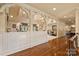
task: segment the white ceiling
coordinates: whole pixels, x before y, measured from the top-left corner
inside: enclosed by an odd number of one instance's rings
[[[55,15],[57,17],[63,20],[62,21],[65,21],[65,22],[70,23],[69,21],[66,20],[69,19],[69,18],[72,19],[74,21],[74,17],[75,17],[75,10],[76,8],[79,8],[79,3],[27,3],[27,5],[29,5],[44,12],[49,14],[52,15],[52,16]],[[55,11],[53,11],[53,8],[56,8],[56,10]],[[67,18],[66,19],[64,19],[64,16],[67,16]],[[4,4],[0,3],[0,6],[2,6]],[[64,20],[63,19],[64,19]]]
[[[77,3],[71,3],[73,4],[69,3],[71,4],[65,3],[32,3],[27,5],[30,5],[44,12],[48,13],[52,15],[54,15],[54,14],[59,17],[61,16],[69,13],[70,15],[70,12],[71,12],[72,15],[74,13],[72,12],[71,11],[75,10],[78,6],[79,8],[79,4]],[[53,8],[56,8],[56,11],[53,11]]]
[[[79,8],[79,4],[77,3],[32,3],[30,4],[31,3],[27,4],[38,9],[49,14],[53,16],[54,15],[60,19],[64,22],[65,22],[70,25],[70,24],[74,24],[75,22],[75,12],[76,8]],[[53,12],[53,8],[56,8],[55,12],[54,10]],[[64,16],[67,16],[67,18],[64,18]],[[67,19],[71,19],[71,21],[69,20]]]
[[[79,7],[79,4],[77,3],[26,3],[29,5],[42,11],[47,13],[51,15],[56,15],[57,17],[61,17],[67,15],[74,15],[75,11],[75,9]],[[0,6],[4,5],[4,3],[0,3]],[[54,10],[53,12],[53,8],[56,8],[55,12]]]

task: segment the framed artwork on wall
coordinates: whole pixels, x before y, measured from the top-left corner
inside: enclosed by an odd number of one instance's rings
[[[16,24],[12,24],[12,28],[16,28]]]

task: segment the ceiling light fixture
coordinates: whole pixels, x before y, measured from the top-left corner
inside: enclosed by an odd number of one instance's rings
[[[57,8],[53,8],[53,11],[57,10],[55,9]]]
[[[71,25],[71,27],[75,27],[75,25]]]
[[[56,23],[56,20],[53,20],[53,23]]]
[[[25,11],[23,11],[23,14],[25,14]]]
[[[67,18],[67,16],[64,16],[64,18]]]
[[[12,18],[13,18],[13,16],[9,16]]]

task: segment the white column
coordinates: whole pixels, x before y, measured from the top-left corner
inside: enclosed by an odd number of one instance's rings
[[[0,32],[5,32],[6,30],[6,16],[4,12],[0,12]]]

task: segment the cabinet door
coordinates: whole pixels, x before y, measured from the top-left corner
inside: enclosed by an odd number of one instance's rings
[[[17,44],[18,42],[19,49],[25,49],[30,48],[30,41],[31,43],[30,38],[30,32],[21,32],[17,35],[19,36],[18,39]]]
[[[9,51],[18,49],[18,44],[17,40],[18,42],[18,37],[19,37],[17,33],[15,32],[10,32],[6,35],[8,35],[7,44],[8,42],[8,48],[7,48]]]
[[[7,40],[8,45],[7,50],[12,52],[13,53],[26,49],[30,48],[30,39],[29,32],[12,32],[8,33],[8,42]]]

